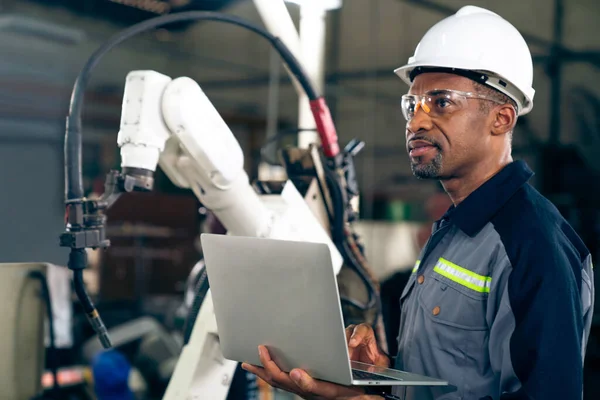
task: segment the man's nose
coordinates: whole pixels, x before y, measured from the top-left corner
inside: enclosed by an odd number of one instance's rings
[[[433,127],[433,123],[431,118],[427,112],[425,111],[424,107],[417,107],[413,116],[407,123],[407,132],[417,133],[421,131],[430,131]]]

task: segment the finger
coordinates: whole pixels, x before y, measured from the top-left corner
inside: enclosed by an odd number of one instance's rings
[[[365,346],[366,354],[371,361],[374,361],[378,359],[380,354],[379,348],[373,331],[369,325],[365,324],[361,324],[356,328],[351,340],[355,347],[360,346],[360,345]]]
[[[353,333],[356,326],[355,324],[350,324],[345,330],[346,341],[348,345],[348,349],[349,357],[350,360],[354,360],[354,349],[356,348],[349,346],[350,339]]]
[[[289,387],[285,387],[281,386],[272,380],[270,375],[264,368],[251,365],[246,363],[242,363],[241,368],[255,375],[273,387],[281,389],[297,394],[294,390],[296,389],[296,385],[290,381]]]
[[[260,345],[258,347],[259,357],[262,365],[268,374],[273,377],[279,375],[281,372],[280,368],[272,361],[270,354],[266,346]]]
[[[271,379],[267,376],[267,373],[264,368],[263,368],[245,363],[242,363],[241,368],[257,376],[267,382]]]
[[[371,337],[373,338],[367,340],[365,344],[367,349],[367,354],[370,359],[374,362],[381,356],[381,352],[380,351],[377,343],[374,337]]]
[[[265,370],[267,375],[270,379],[269,382],[272,386],[276,386],[284,389],[285,390],[291,390],[296,389],[296,386],[287,373],[283,372],[271,358],[270,354],[267,348],[261,345],[259,348],[259,355],[262,364]]]
[[[373,334],[363,340],[363,343],[365,347],[367,357],[369,358],[371,363],[381,366],[389,367],[390,361],[388,357],[381,351],[373,332]]]
[[[295,369],[290,372],[290,376],[292,380],[298,387],[302,393],[305,393],[323,397],[327,399],[336,398],[346,396],[354,396],[365,393],[360,390],[361,389],[343,386],[324,381],[320,381],[313,378],[304,371],[300,369]]]
[[[348,343],[353,333],[356,326],[357,325],[352,324],[345,328],[346,342]]]
[[[364,324],[360,324],[354,328],[354,330],[348,343],[349,347],[356,347],[361,344],[362,344],[365,339],[370,335],[371,329],[368,325]]]

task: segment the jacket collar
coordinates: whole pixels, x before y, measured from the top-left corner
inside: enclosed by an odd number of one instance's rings
[[[474,191],[456,207],[452,206],[442,219],[447,218],[451,222],[458,226],[464,233],[472,237],[476,235],[523,185],[525,185],[534,174],[524,161],[514,161],[506,166],[494,176]]]

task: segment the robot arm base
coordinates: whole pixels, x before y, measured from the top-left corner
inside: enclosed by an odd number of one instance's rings
[[[190,341],[183,349],[165,394],[162,400],[177,400],[204,399],[207,393],[210,393],[210,398],[214,400],[226,400],[234,373],[237,366],[237,362],[225,359],[221,353],[213,307],[212,298],[209,290],[195,322]]]

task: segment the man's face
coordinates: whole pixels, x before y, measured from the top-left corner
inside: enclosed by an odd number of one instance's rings
[[[489,154],[490,148],[488,144],[490,136],[487,128],[488,118],[481,110],[480,105],[481,100],[467,99],[461,109],[448,115],[433,115],[418,107],[412,119],[407,123],[406,130],[407,150],[410,158],[411,166],[414,175],[423,179],[437,179],[444,180],[458,177],[466,173]],[[440,90],[448,89],[469,92],[475,92],[475,83],[466,78],[455,75],[443,73],[423,73],[416,77],[410,89],[409,94],[418,95]]]

